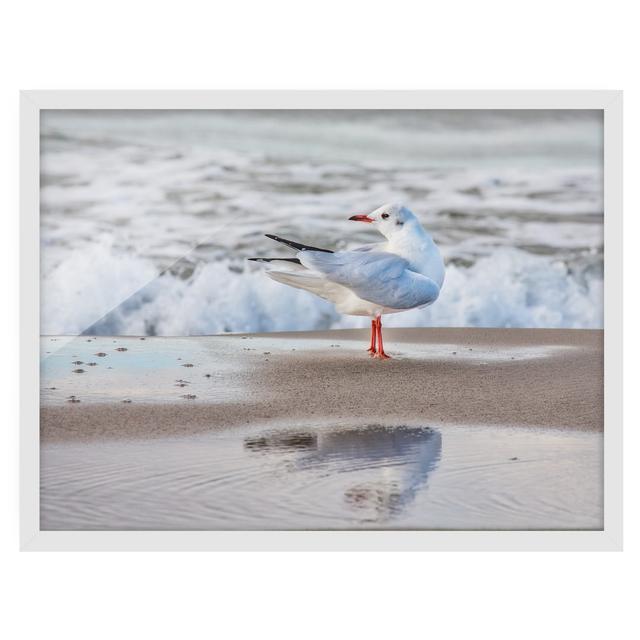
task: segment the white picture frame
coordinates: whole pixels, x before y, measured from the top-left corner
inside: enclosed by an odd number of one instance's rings
[[[433,550],[502,551],[541,550],[571,551],[622,550],[622,92],[618,91],[25,91],[21,93],[20,170],[21,216],[20,299],[21,324],[20,469],[20,538],[22,550],[112,550],[157,551],[210,550],[215,551],[254,550],[429,551]],[[40,283],[39,256],[39,177],[40,111],[50,109],[325,109],[601,109],[604,113],[604,417],[604,527],[602,531],[41,531],[39,523],[39,309]]]

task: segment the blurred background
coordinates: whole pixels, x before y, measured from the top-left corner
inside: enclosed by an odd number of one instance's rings
[[[386,202],[402,202],[414,211],[439,245],[448,268],[440,299],[431,307],[386,317],[386,326],[441,326],[601,328],[603,319],[603,213],[602,190],[603,123],[601,111],[477,111],[43,111],[41,118],[41,330],[43,334],[179,335],[366,327],[368,319],[337,315],[332,306],[310,294],[271,281],[249,257],[293,254],[263,235],[273,233],[333,250],[383,238],[366,226],[347,221],[349,215],[368,212]]]

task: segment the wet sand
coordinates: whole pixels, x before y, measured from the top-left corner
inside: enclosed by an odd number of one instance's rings
[[[368,423],[442,426],[446,424],[548,427],[597,432],[603,429],[603,332],[595,330],[453,329],[386,329],[384,346],[394,359],[382,362],[367,357],[367,330],[176,338],[95,338],[84,336],[71,339],[43,337],[41,436],[43,443],[123,439],[143,439],[211,432],[223,428],[253,424],[329,423],[348,426]]]

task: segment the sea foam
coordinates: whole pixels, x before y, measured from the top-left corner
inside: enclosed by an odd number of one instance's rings
[[[89,261],[91,268],[85,268],[86,256],[71,255],[49,274],[43,296],[42,329],[44,334],[78,334],[83,332],[107,335],[199,335],[229,332],[257,332],[328,329],[367,326],[367,319],[342,316],[328,303],[310,294],[272,281],[259,268],[226,260],[199,264],[188,278],[167,271],[155,278],[153,265],[144,259],[123,255],[102,245],[96,245]],[[550,263],[546,258],[511,249],[502,249],[468,267],[449,264],[440,298],[430,307],[387,316],[384,323],[389,326],[553,327],[593,328],[602,327],[602,280],[599,274],[573,276],[562,262]]]
[[[288,250],[263,236],[270,232],[334,250],[383,239],[367,227],[347,221],[352,214],[366,212],[388,201],[402,201],[414,210],[439,245],[448,268],[440,299],[431,307],[386,317],[388,326],[602,327],[603,285],[602,118],[597,112],[338,112],[47,112],[43,113],[41,148],[41,329],[43,334],[129,334],[192,335],[231,332],[304,330],[367,326],[367,319],[339,316],[330,304],[307,293],[271,281],[248,257],[292,255]]]

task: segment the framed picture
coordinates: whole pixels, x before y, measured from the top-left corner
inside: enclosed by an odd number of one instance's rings
[[[151,92],[32,91],[21,94],[22,258],[21,536],[23,549],[316,550],[613,550],[621,548],[621,111],[620,91],[330,92]]]

